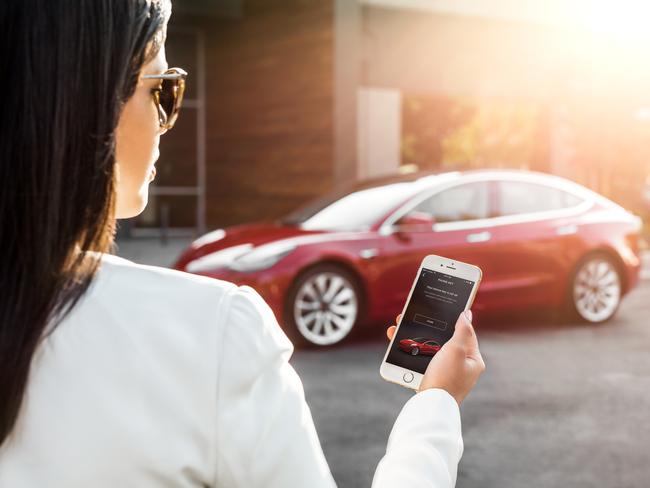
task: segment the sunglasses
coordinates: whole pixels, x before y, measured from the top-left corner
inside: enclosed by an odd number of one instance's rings
[[[159,75],[146,75],[141,77],[144,79],[157,79],[161,80],[161,86],[152,90],[152,95],[158,111],[159,117],[159,123],[162,130],[166,131],[171,129],[174,125],[177,119],[180,110],[185,89],[185,81],[187,76],[187,72],[180,68],[171,68]]]

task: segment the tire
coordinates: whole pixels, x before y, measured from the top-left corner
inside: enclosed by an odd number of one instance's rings
[[[602,253],[594,253],[583,258],[577,266],[569,284],[569,307],[572,316],[584,322],[594,324],[602,323],[611,319],[619,308],[622,297],[623,281],[618,267],[611,257]]]
[[[417,356],[419,353],[419,348],[415,347],[413,349],[412,347],[410,354],[414,356]]]
[[[285,309],[285,319],[290,328],[289,334],[295,344],[313,346],[331,346],[342,342],[359,323],[362,315],[362,293],[358,281],[354,275],[341,266],[325,264],[315,266],[299,276],[292,286],[288,294]]]

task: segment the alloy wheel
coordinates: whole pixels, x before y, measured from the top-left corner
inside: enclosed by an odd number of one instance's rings
[[[303,338],[313,344],[324,346],[334,344],[342,340],[351,331],[359,315],[359,299],[357,291],[351,281],[346,277],[332,271],[322,271],[309,276],[299,287],[295,296],[293,308],[293,318],[297,328]]]
[[[576,272],[573,284],[573,301],[575,309],[579,316],[589,322],[596,323],[606,321],[614,315],[621,301],[621,281],[618,270],[611,261],[603,257],[595,257],[584,262]]]

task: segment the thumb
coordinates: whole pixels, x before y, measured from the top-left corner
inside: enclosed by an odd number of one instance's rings
[[[456,325],[455,331],[450,341],[455,343],[466,351],[466,356],[475,360],[484,365],[482,356],[480,351],[477,337],[473,326],[471,322],[472,314],[470,310],[467,310],[460,315]]]
[[[450,340],[470,350],[477,349],[478,345],[477,338],[471,323],[472,315],[471,310],[467,310],[460,314],[456,324],[454,334]]]

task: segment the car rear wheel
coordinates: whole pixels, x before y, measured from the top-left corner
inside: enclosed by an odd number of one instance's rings
[[[419,351],[419,348],[415,347],[411,349],[411,355],[415,356],[418,355]]]
[[[338,343],[348,336],[360,319],[361,303],[361,296],[360,289],[354,276],[346,270],[340,267],[331,265],[322,265],[313,268],[299,278],[294,285],[288,298],[287,317],[293,324],[298,337],[294,337],[294,342],[296,341],[312,345],[327,346]]]
[[[571,301],[573,310],[580,319],[590,323],[600,323],[609,320],[616,312],[620,304],[622,296],[622,282],[619,270],[613,261],[608,256],[601,254],[594,254],[584,259],[577,268],[574,274],[571,289]]]

